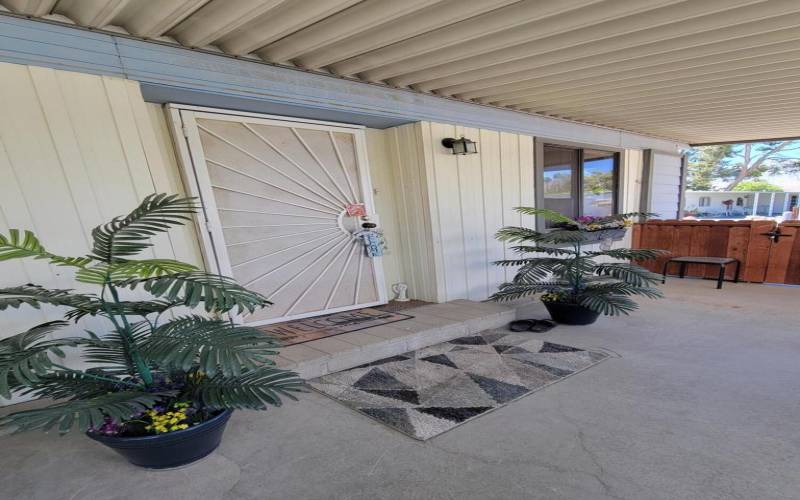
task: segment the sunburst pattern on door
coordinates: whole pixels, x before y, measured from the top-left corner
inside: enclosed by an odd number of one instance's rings
[[[235,117],[209,118],[199,115],[191,123],[202,150],[202,162],[206,166],[197,178],[212,195],[224,243],[214,242],[229,264],[230,273],[242,284],[265,295],[275,304],[244,319],[249,323],[263,323],[377,304],[382,301],[378,264],[366,256],[362,244],[351,235],[360,229],[361,218],[348,216],[347,208],[364,204],[369,210],[368,177],[361,166],[359,131],[336,127]],[[198,173],[198,155],[193,155]]]

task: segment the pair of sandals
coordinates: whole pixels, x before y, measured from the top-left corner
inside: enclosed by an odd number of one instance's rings
[[[532,331],[530,332],[541,333],[546,332],[557,326],[552,320],[543,320],[529,319],[527,320],[520,320],[512,321],[509,325],[510,330],[515,332]]]

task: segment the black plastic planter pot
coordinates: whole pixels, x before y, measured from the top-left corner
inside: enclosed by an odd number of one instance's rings
[[[599,318],[599,313],[580,305],[565,303],[543,301],[544,304],[554,321],[558,323],[570,325],[586,325],[594,323]]]
[[[127,437],[105,436],[87,432],[88,437],[109,447],[124,457],[132,464],[147,468],[159,469],[176,467],[188,464],[198,460],[206,456],[216,449],[219,445],[227,423],[233,411],[228,409],[204,422],[187,429],[158,435],[137,437]]]

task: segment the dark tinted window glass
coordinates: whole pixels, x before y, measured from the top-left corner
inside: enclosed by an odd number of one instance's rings
[[[577,172],[578,150],[549,146],[544,146],[544,207],[571,217],[577,216],[576,207],[574,202],[575,176]]]

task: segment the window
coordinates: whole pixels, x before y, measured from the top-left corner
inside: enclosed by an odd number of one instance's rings
[[[710,206],[710,197],[708,196],[701,196],[699,199],[699,207],[706,207]]]
[[[617,213],[619,154],[614,152],[592,149],[575,148],[545,144],[543,148],[543,176],[542,189],[543,207],[554,210],[570,217],[585,216],[603,217]]]
[[[742,207],[743,205],[744,207],[744,201],[742,197],[737,197],[736,202],[736,206]]]

